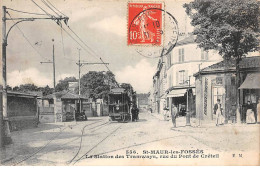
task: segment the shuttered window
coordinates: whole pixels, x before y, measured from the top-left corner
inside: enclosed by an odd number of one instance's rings
[[[180,48],[182,49],[179,49],[179,62],[184,62],[184,48]]]

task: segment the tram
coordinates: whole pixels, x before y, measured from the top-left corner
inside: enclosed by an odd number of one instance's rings
[[[109,96],[108,94],[108,98],[109,116],[111,121],[126,122],[127,122],[131,120],[131,114],[130,110],[131,102],[131,95],[123,88],[114,88],[112,89],[111,90]]]

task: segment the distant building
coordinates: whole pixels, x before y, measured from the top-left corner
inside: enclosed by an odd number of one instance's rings
[[[74,93],[76,93],[76,89],[78,88],[78,82],[67,82],[69,83],[68,90]]]
[[[136,94],[137,100],[138,109],[139,108],[144,109],[148,109],[148,99],[149,95],[144,93],[140,94]]]

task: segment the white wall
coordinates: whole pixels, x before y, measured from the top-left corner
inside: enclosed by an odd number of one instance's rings
[[[187,83],[182,85],[177,82],[178,79],[179,82],[180,76],[179,74],[177,79],[177,71],[178,72],[182,70],[186,71],[185,72],[185,80],[188,80],[189,75],[190,77],[190,82],[191,86],[195,86],[195,77],[193,77],[193,74],[197,73],[199,70],[199,66],[200,64],[200,69],[202,69],[218,62],[222,60],[222,58],[216,51],[212,51],[212,50],[208,52],[208,60],[202,60],[201,58],[201,54],[203,51],[199,48],[198,48],[196,43],[190,43],[192,44],[188,44],[175,47],[172,52],[171,55],[172,66],[167,70],[167,89],[173,86],[186,86],[189,84]],[[180,48],[184,48],[184,60],[183,62],[179,62],[179,49],[182,49]]]

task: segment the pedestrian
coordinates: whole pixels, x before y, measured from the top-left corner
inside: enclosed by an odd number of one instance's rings
[[[150,113],[152,113],[152,108],[150,106]]]
[[[85,109],[83,110],[84,120],[88,121],[86,120],[88,120],[87,115],[87,111]]]
[[[174,104],[172,104],[171,113],[172,119],[173,127],[176,128],[176,119],[178,111],[176,105]]]
[[[221,102],[220,104],[220,99],[217,99],[217,102],[214,106],[214,113],[216,116],[216,126],[220,125],[218,124],[223,124],[223,120],[222,117],[223,119],[222,113],[223,109],[222,108]]]
[[[136,121],[139,120],[139,110],[137,106],[136,107]]]
[[[137,119],[137,107],[134,103],[132,110],[131,109],[132,117],[132,121],[136,121]]]
[[[169,120],[169,111],[168,107],[165,106],[163,110],[164,110],[163,114],[164,116],[164,120],[167,121]]]
[[[258,99],[257,110],[257,123],[260,123],[260,98]]]
[[[247,103],[246,109],[247,107],[246,116],[246,122],[247,124],[251,123],[255,123],[256,122],[254,113],[253,108],[253,106],[249,100]]]

